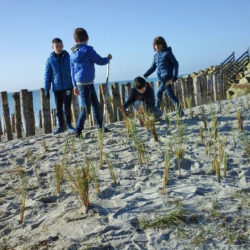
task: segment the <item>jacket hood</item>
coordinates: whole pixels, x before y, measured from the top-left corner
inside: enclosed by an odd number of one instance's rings
[[[79,43],[75,44],[72,48],[71,47],[72,53],[71,57],[73,61],[78,62],[82,61],[82,59],[86,57],[92,48],[93,47],[89,46],[85,43]]]
[[[63,50],[62,55],[67,56],[69,56],[69,53],[65,50]],[[50,54],[50,57],[55,57],[56,55],[54,51]]]

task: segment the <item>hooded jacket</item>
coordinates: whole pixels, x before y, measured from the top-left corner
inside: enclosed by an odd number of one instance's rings
[[[80,43],[81,44],[76,44],[72,49],[72,53],[70,57],[71,70],[71,74],[74,86],[77,88],[76,83],[92,83],[95,77],[95,69],[94,64],[103,65],[109,63],[109,59],[107,57],[103,58],[99,55],[96,52],[93,48],[93,47],[86,45],[88,44]]]
[[[45,73],[45,90],[49,91],[51,87],[51,83],[52,85],[52,90],[54,91],[71,89],[73,88],[71,75],[70,64],[70,57],[68,52],[64,50],[63,51],[61,55],[54,54],[56,52],[52,52],[47,60],[46,64]]]
[[[146,107],[149,109],[153,109],[155,105],[154,93],[153,90],[149,84],[147,82],[147,87],[144,93],[142,95],[141,93],[137,91],[137,89],[133,87],[131,90],[128,98],[124,105],[124,109],[126,109],[132,104],[136,101],[139,100],[145,103]]]
[[[157,69],[157,74],[158,78],[161,82],[165,82],[175,77],[177,78],[178,74],[178,70],[179,66],[178,62],[172,52],[172,50],[170,46],[162,51],[157,52],[154,56],[153,62],[151,67],[149,69],[143,76],[147,78],[150,75]]]

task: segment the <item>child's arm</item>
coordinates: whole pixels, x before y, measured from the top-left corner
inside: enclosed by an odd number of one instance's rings
[[[179,66],[178,62],[173,54],[174,53],[169,53],[168,57],[173,66],[173,79],[176,80],[178,76],[178,70]]]
[[[110,60],[109,57],[104,57],[104,58],[99,55],[99,53],[98,55],[94,49],[92,49],[91,54],[91,58],[93,61],[95,63],[99,65],[104,65],[108,64]]]
[[[45,70],[45,94],[48,95],[49,95],[49,91],[51,87],[52,77],[52,68],[50,62],[49,64],[49,60],[47,60]]]
[[[135,100],[135,92],[133,88],[131,90],[128,98],[124,105],[124,109],[126,110]]]
[[[146,72],[143,76],[146,78],[153,73],[156,69],[156,64],[154,59],[153,62],[151,66]]]

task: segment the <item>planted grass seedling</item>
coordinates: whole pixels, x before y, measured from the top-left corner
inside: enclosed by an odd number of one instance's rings
[[[216,140],[217,140],[218,131],[217,124],[218,126],[217,119],[214,115],[212,118],[212,125],[213,139]]]
[[[216,152],[215,150],[213,158],[214,168],[215,169],[217,178],[219,183],[221,183],[221,179],[220,172],[219,162],[217,160]]]
[[[142,164],[144,164],[148,162],[147,157],[146,147],[144,141],[138,137],[137,131],[136,127],[135,122],[133,119],[129,119],[130,125],[130,134],[134,143],[134,147],[135,147],[139,164],[142,166]]]
[[[121,113],[125,124],[126,132],[127,137],[129,137],[130,126],[129,119],[123,107],[118,107],[118,109]]]
[[[220,140],[219,145],[219,161],[222,162],[223,160],[224,153],[227,140],[227,139],[228,138],[224,137]]]
[[[54,167],[56,180],[56,194],[59,195],[60,191],[60,184],[62,179],[61,174],[61,165],[56,164]]]
[[[207,122],[207,117],[203,106],[201,107],[202,111],[202,115],[201,113],[203,124],[204,122],[204,127],[206,131],[208,129]]]
[[[81,166],[81,168],[79,168],[76,166],[72,174],[70,171],[66,169],[68,177],[69,182],[73,192],[79,196],[83,206],[88,207],[90,206],[89,195],[89,186],[90,182],[89,177],[90,175],[89,170],[87,167]]]
[[[243,118],[242,114],[240,110],[239,109],[236,113],[237,120],[238,124],[238,129],[242,131],[243,129]]]
[[[39,133],[42,143],[42,145],[44,149],[44,152],[47,152],[48,151],[46,142],[42,133],[42,131],[40,128]]]
[[[106,162],[111,176],[114,184],[115,184],[116,186],[117,182],[116,176],[111,163],[110,162],[108,155],[109,154],[105,154],[105,160]]]
[[[158,135],[156,131],[155,125],[155,121],[154,114],[148,113],[145,108],[141,107],[140,108],[138,111],[138,114],[137,114],[139,118],[144,124],[144,125],[147,129],[151,131],[152,134],[155,141],[156,142],[158,142]]]

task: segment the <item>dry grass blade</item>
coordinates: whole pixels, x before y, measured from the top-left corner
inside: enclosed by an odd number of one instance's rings
[[[218,123],[217,125],[217,119],[214,115],[212,118],[212,125],[213,137],[215,141],[217,138],[218,129],[217,127]]]
[[[237,120],[238,124],[238,128],[239,130],[243,130],[243,119],[242,114],[240,110],[239,109],[236,113]]]
[[[219,183],[221,183],[221,179],[220,172],[219,162],[217,160],[216,153],[214,153],[214,166],[216,173],[217,178]]]
[[[89,175],[88,169],[82,166],[80,169],[76,167],[73,172],[74,173],[71,173],[66,169],[68,175],[68,179],[71,185],[71,187],[74,193],[79,195],[81,201],[83,206],[87,207],[90,206],[89,197],[89,183],[90,185],[89,177],[90,173]]]
[[[109,159],[108,154],[105,154],[105,159],[108,166],[109,171],[112,178],[114,184],[117,184],[117,181],[115,173]]]
[[[227,140],[227,138],[225,137],[220,141],[219,152],[219,161],[222,162],[223,160],[224,152]]]
[[[60,176],[61,180],[63,179],[64,175],[64,171],[66,164],[66,157],[68,149],[69,141],[69,137],[67,137],[66,140],[64,148],[63,157],[60,169]]]

